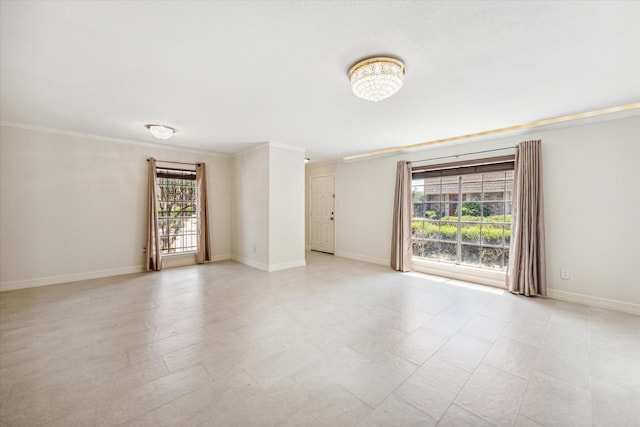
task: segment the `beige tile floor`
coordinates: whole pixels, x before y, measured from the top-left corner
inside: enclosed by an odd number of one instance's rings
[[[416,274],[400,274],[378,266],[317,253],[308,253],[308,266],[269,274],[230,262],[0,293],[0,425],[13,426],[45,425],[50,426],[413,426],[640,426],[640,317],[551,300],[520,297],[492,289]]]

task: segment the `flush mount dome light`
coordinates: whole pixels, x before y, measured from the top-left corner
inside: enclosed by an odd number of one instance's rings
[[[405,71],[405,67],[403,63],[395,58],[385,57],[375,57],[361,60],[351,68],[348,73],[354,94],[359,97],[370,101],[377,102],[393,95],[402,87]]]
[[[169,139],[175,132],[175,129],[167,126],[154,124],[149,124],[144,126],[149,129],[150,132],[155,138],[163,140]]]

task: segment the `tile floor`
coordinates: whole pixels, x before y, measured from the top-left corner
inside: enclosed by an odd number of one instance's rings
[[[400,274],[383,267],[317,253],[308,253],[308,266],[269,274],[236,263],[228,262],[0,293],[0,425],[7,426],[199,426],[640,426],[640,317],[551,300],[520,297],[496,290],[412,273]]]

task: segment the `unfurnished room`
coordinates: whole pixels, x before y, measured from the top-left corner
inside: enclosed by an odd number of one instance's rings
[[[348,426],[369,427],[454,426],[640,426],[640,226],[640,1],[122,1],[0,0],[0,426]]]

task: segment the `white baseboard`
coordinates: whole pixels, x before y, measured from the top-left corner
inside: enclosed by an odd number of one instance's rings
[[[251,267],[261,270],[261,271],[272,272],[306,265],[306,259],[271,265],[258,262],[254,260],[237,255],[232,255],[231,259]]]
[[[390,259],[380,258],[367,256],[348,252],[340,251],[336,251],[335,256],[352,259],[379,265],[390,266]]]
[[[111,269],[61,275],[51,276],[25,280],[0,282],[0,291],[5,291],[57,284],[100,278],[115,276],[127,274],[138,273],[143,271],[143,264],[137,266],[133,266]]]
[[[547,289],[548,298],[549,297],[553,299],[576,303],[623,312],[636,315],[640,315],[640,304],[631,303],[617,300],[613,300],[581,294],[551,289]]]
[[[268,266],[268,271],[271,272],[283,270],[297,267],[301,267],[306,266],[306,261],[307,260],[304,259],[300,260],[283,263],[277,264],[272,264]]]
[[[133,266],[110,269],[87,272],[51,276],[32,279],[13,281],[0,282],[0,292],[5,291],[29,288],[71,282],[100,278],[143,272],[144,266],[140,265],[138,266]],[[163,268],[169,268],[187,265],[195,265],[195,255],[192,262],[170,262],[169,259],[164,259]],[[219,261],[223,261],[232,259],[231,254],[221,254],[212,256],[212,262]]]
[[[232,255],[231,259],[242,264],[249,266],[256,269],[268,272],[269,270],[267,269],[270,267],[266,264],[258,262],[242,256],[238,255]]]

